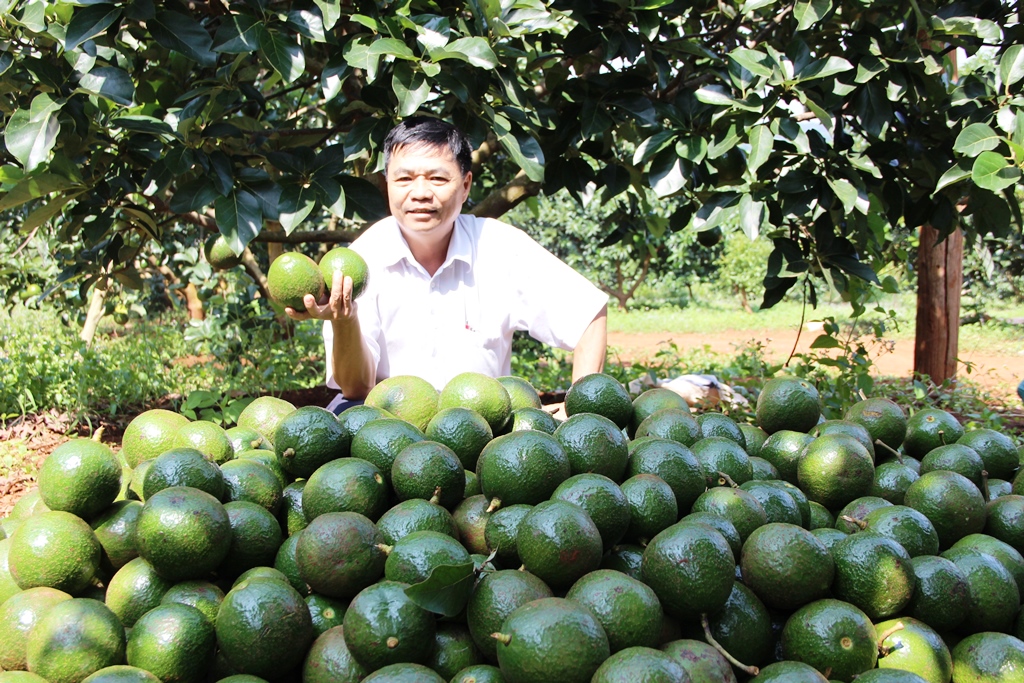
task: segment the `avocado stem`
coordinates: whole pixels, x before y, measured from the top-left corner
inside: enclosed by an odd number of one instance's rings
[[[440,496],[442,489],[440,486],[437,486],[434,491],[432,496],[429,500],[429,502],[436,505],[439,504]]]
[[[105,426],[101,426],[96,429],[91,438],[94,442],[100,442],[105,429]]]
[[[399,641],[397,637],[391,636],[386,641],[386,645],[389,649],[393,649],[399,645]]]
[[[496,640],[506,646],[509,645],[512,639],[512,636],[508,634],[504,634],[497,632],[490,634],[490,637]]]
[[[867,522],[863,520],[855,518],[851,516],[847,515],[841,515],[840,518],[842,520],[855,525],[862,530],[866,530],[869,526]]]
[[[989,476],[988,471],[983,469],[981,473],[981,484],[982,482],[981,493],[983,494],[983,498],[986,503],[990,501]]]
[[[722,471],[718,471],[720,485],[723,484],[728,484],[732,488],[739,488],[739,486],[729,475]]]
[[[878,638],[877,645],[880,657],[883,657],[902,646],[898,644],[894,646],[890,647],[883,646],[884,641],[893,634],[905,628],[903,621],[898,621],[891,627],[883,632]]]
[[[737,660],[725,650],[723,646],[715,640],[711,633],[709,624],[707,614],[701,614],[701,623],[707,642],[721,654],[734,666],[752,676],[756,676],[760,673],[760,669],[756,666],[743,664]]]
[[[484,512],[491,513],[500,508],[502,504],[501,499],[496,497],[491,500],[489,505]]]
[[[292,448],[287,448],[282,454],[282,458],[288,459],[293,458],[295,454],[295,450]]]
[[[393,551],[393,546],[382,543],[375,545],[380,550],[386,555],[388,555]]]
[[[880,439],[876,439],[874,442],[876,446],[879,446],[893,454],[902,465],[904,461],[903,458],[903,454],[896,449],[894,449]]]

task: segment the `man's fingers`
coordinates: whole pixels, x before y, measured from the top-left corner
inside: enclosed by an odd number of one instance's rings
[[[332,299],[338,299],[342,298],[343,294],[345,275],[339,270],[334,270],[332,278],[331,293]]]
[[[291,307],[285,307],[285,313],[291,318],[295,320],[300,321],[305,320],[310,318],[309,312],[301,312]]]

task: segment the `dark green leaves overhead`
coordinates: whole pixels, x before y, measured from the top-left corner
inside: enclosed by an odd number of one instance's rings
[[[65,35],[64,44],[65,51],[72,51],[86,41],[102,33],[108,29],[120,18],[122,10],[114,5],[103,3],[86,7],[75,13],[68,25]]]
[[[603,231],[599,239],[628,242],[639,261],[652,257],[666,232],[735,229],[774,240],[764,302],[776,302],[801,278],[816,278],[839,290],[852,281],[874,282],[873,270],[905,255],[907,232],[924,224],[971,232],[1006,231],[1020,211],[1011,203],[1024,166],[1024,32],[1008,4],[921,0],[906,6],[886,1],[797,0],[789,5],[756,0],[696,4],[672,2],[594,3],[534,0],[433,3],[344,3],[339,0],[250,0],[197,6],[161,1],[0,2],[5,44],[0,53],[0,84],[6,93],[0,175],[0,208],[17,211],[22,225],[66,225],[70,240],[83,240],[75,273],[95,273],[107,253],[97,246],[127,230],[149,241],[181,220],[207,226],[214,220],[235,249],[242,250],[272,220],[287,233],[336,227],[353,230],[388,213],[379,178],[384,137],[397,120],[423,113],[445,117],[466,130],[476,151],[470,208],[496,217],[535,193],[565,190],[578,201],[623,202],[639,229]],[[654,209],[672,205],[670,222]]]

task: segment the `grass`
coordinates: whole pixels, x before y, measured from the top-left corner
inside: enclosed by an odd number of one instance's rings
[[[82,419],[135,412],[169,400],[173,407],[191,392],[202,390],[219,395],[252,395],[312,386],[322,381],[323,353],[318,328],[313,325],[298,325],[292,338],[281,338],[280,329],[255,327],[241,334],[213,328],[204,331],[176,316],[134,321],[130,326],[101,325],[90,348],[79,340],[77,330],[62,325],[56,312],[18,307],[0,317],[0,325],[4,330],[0,355],[0,420],[56,408]]]
[[[727,332],[749,332],[784,329],[795,329],[799,326],[803,307],[799,301],[785,300],[769,309],[745,312],[734,297],[725,297],[709,289],[705,291],[698,289],[696,300],[686,307],[639,308],[625,312],[616,306],[609,309],[608,328],[610,332],[634,334],[655,333],[700,334],[717,334]],[[968,324],[960,327],[960,343],[962,348],[981,353],[1024,353],[1024,328],[1019,324],[1009,324],[1007,320],[1024,318],[1024,304],[995,301],[985,305],[984,311],[991,319],[983,323]],[[895,314],[886,324],[886,339],[913,340],[916,332],[916,297],[912,294],[884,295],[877,305]],[[853,322],[850,305],[842,302],[820,302],[817,308],[806,307],[805,322],[820,321],[830,316],[846,329]],[[870,309],[857,323],[863,330],[869,330],[866,324],[886,317]]]

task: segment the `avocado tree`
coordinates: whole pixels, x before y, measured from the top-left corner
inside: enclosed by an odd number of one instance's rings
[[[20,226],[16,239],[42,229],[74,248],[61,250],[62,270],[53,286],[77,284],[83,293],[112,279],[137,287],[140,268],[165,233],[191,226],[222,234],[258,280],[249,249],[257,242],[347,241],[386,210],[379,179],[381,141],[396,120],[419,112],[442,116],[465,128],[475,145],[473,212],[499,217],[527,197],[564,190],[608,203],[630,191],[680,206],[669,230],[703,231],[736,219],[748,235],[772,238],[762,305],[771,306],[797,284],[818,281],[844,291],[852,278],[874,283],[883,264],[906,257],[905,238],[911,230],[934,230],[934,242],[956,234],[1006,236],[1020,217],[1013,193],[1024,157],[1024,56],[1015,6],[995,0],[967,3],[944,0],[831,0],[686,2],[663,0],[470,0],[369,2],[365,0],[0,0],[0,110],[3,122],[0,210],[12,211]],[[628,242],[650,227],[640,220],[616,236]]]

